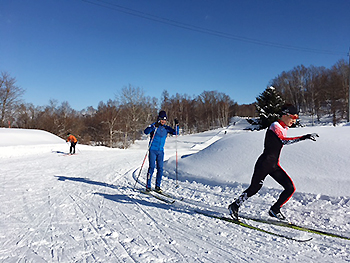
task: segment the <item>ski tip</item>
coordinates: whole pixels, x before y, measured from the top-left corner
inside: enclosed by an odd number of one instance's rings
[[[291,237],[289,238],[287,236],[287,239],[290,239],[290,240],[302,243],[311,241],[312,240],[314,239],[312,237],[304,239],[300,239]]]
[[[307,242],[312,240],[313,238],[311,236],[311,238],[300,241],[302,242]]]

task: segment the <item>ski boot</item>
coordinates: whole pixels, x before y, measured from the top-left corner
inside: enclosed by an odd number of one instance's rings
[[[228,206],[229,213],[232,218],[237,221],[239,220],[238,216],[238,212],[239,206],[235,203],[237,202],[233,202],[232,204]]]
[[[162,193],[163,192],[159,186],[157,186],[156,185],[155,190],[157,193]]]
[[[280,220],[285,221],[286,219],[286,217],[281,213],[280,208],[277,208],[271,207],[269,211],[269,216],[276,218]]]

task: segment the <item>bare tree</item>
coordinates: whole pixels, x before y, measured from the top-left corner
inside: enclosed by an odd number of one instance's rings
[[[346,99],[346,87],[347,81],[346,74],[344,74],[344,65],[340,62],[335,65],[329,71],[327,87],[327,91],[326,92],[328,105],[332,114],[333,122],[334,127],[338,123],[339,119],[343,117],[346,111],[347,100]]]
[[[138,87],[136,88],[130,85],[123,88],[119,99],[121,103],[121,106],[123,114],[121,114],[122,121],[124,124],[124,130],[123,128],[124,136],[124,144],[126,148],[130,139],[133,144],[135,140],[139,138],[141,134],[141,130],[143,130],[146,122],[150,117],[154,111],[154,102],[149,97],[145,97],[144,93],[142,89]]]
[[[29,129],[36,128],[36,122],[37,116],[40,112],[40,111],[39,107],[35,107],[32,103],[29,103],[25,104],[21,104],[17,106],[14,125],[17,127]]]
[[[255,118],[257,115],[256,107],[255,103],[251,103],[253,104],[248,104],[238,105],[236,104],[233,106],[232,107],[235,112],[232,114],[235,115],[245,117],[250,117]]]
[[[15,109],[16,106],[19,105],[20,101],[20,97],[23,95],[24,91],[23,89],[15,85],[16,81],[16,78],[12,77],[7,73],[6,72],[2,72],[0,78],[0,126],[4,127],[5,126],[5,122],[6,118],[9,122],[12,120]]]
[[[170,126],[172,124],[172,120],[176,119],[179,121],[182,131],[186,133],[191,131],[195,126],[194,100],[190,98],[187,94],[182,95],[178,93],[170,97],[168,92],[165,90],[162,95],[161,109],[166,111],[168,116]]]
[[[219,99],[218,104],[218,117],[219,123],[221,127],[224,127],[228,125],[230,120],[230,106],[233,105],[233,101],[231,100],[229,96],[223,93],[219,93],[218,96]]]
[[[349,65],[345,62],[344,58],[336,63],[332,69],[333,70],[337,72],[339,94],[340,98],[340,104],[341,102],[340,109],[340,117],[342,118],[346,118],[348,110],[349,100],[348,102],[349,97],[348,93],[349,91],[348,87],[349,75]]]
[[[312,116],[317,115],[318,121],[323,114],[329,114],[332,116],[334,126],[340,119],[344,119],[347,111],[348,99],[348,89],[347,85],[349,76],[349,69],[345,60],[339,60],[330,70],[323,67],[316,67],[312,66],[307,68],[302,65],[294,68],[290,71],[284,72],[270,82],[281,93],[285,100],[296,105],[296,107],[306,113],[311,113]]]
[[[109,145],[109,147],[113,147],[114,146],[115,138],[117,134],[121,133],[120,127],[120,123],[118,123],[119,113],[120,115],[120,109],[118,105],[118,102],[116,101],[109,100],[105,106],[103,103],[100,103],[98,113],[102,119],[101,118],[101,123],[105,125],[106,125],[107,129]]]

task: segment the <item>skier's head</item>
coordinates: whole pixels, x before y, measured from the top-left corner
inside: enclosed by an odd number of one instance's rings
[[[68,136],[72,133],[68,132],[67,135]]]
[[[163,110],[161,110],[158,115],[158,120],[167,120],[167,116],[165,111]]]
[[[284,115],[292,115],[296,117],[297,120],[298,116],[298,110],[291,104],[286,104],[282,107],[281,112],[281,116]]]
[[[289,127],[293,125],[299,117],[298,114],[298,110],[291,104],[287,104],[283,106],[281,110],[281,120]]]

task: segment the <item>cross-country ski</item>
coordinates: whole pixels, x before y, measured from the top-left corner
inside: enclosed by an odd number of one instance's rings
[[[287,234],[282,234],[277,232],[273,232],[268,230],[266,230],[260,227],[254,226],[246,222],[244,222],[240,220],[236,220],[224,215],[218,215],[210,211],[207,211],[195,210],[195,212],[206,216],[212,218],[217,219],[236,224],[237,225],[244,227],[274,236],[275,236],[295,241],[300,242],[305,242],[310,241],[312,240],[311,236],[310,238],[303,239],[297,238]]]
[[[163,195],[165,194],[158,193],[154,191],[152,191],[140,190],[141,193],[145,194],[150,195],[159,200],[166,203],[171,204],[176,203],[174,202],[177,201],[172,198],[168,196]]]
[[[257,218],[246,216],[240,216],[240,218],[248,220],[255,221],[261,223],[279,226],[302,231],[326,236],[339,238],[341,239],[350,240],[350,237],[346,237],[344,232],[343,236],[340,234],[336,234],[325,230],[321,230],[310,227],[307,227],[300,225],[295,224],[291,222],[278,220],[274,219],[267,219]]]

